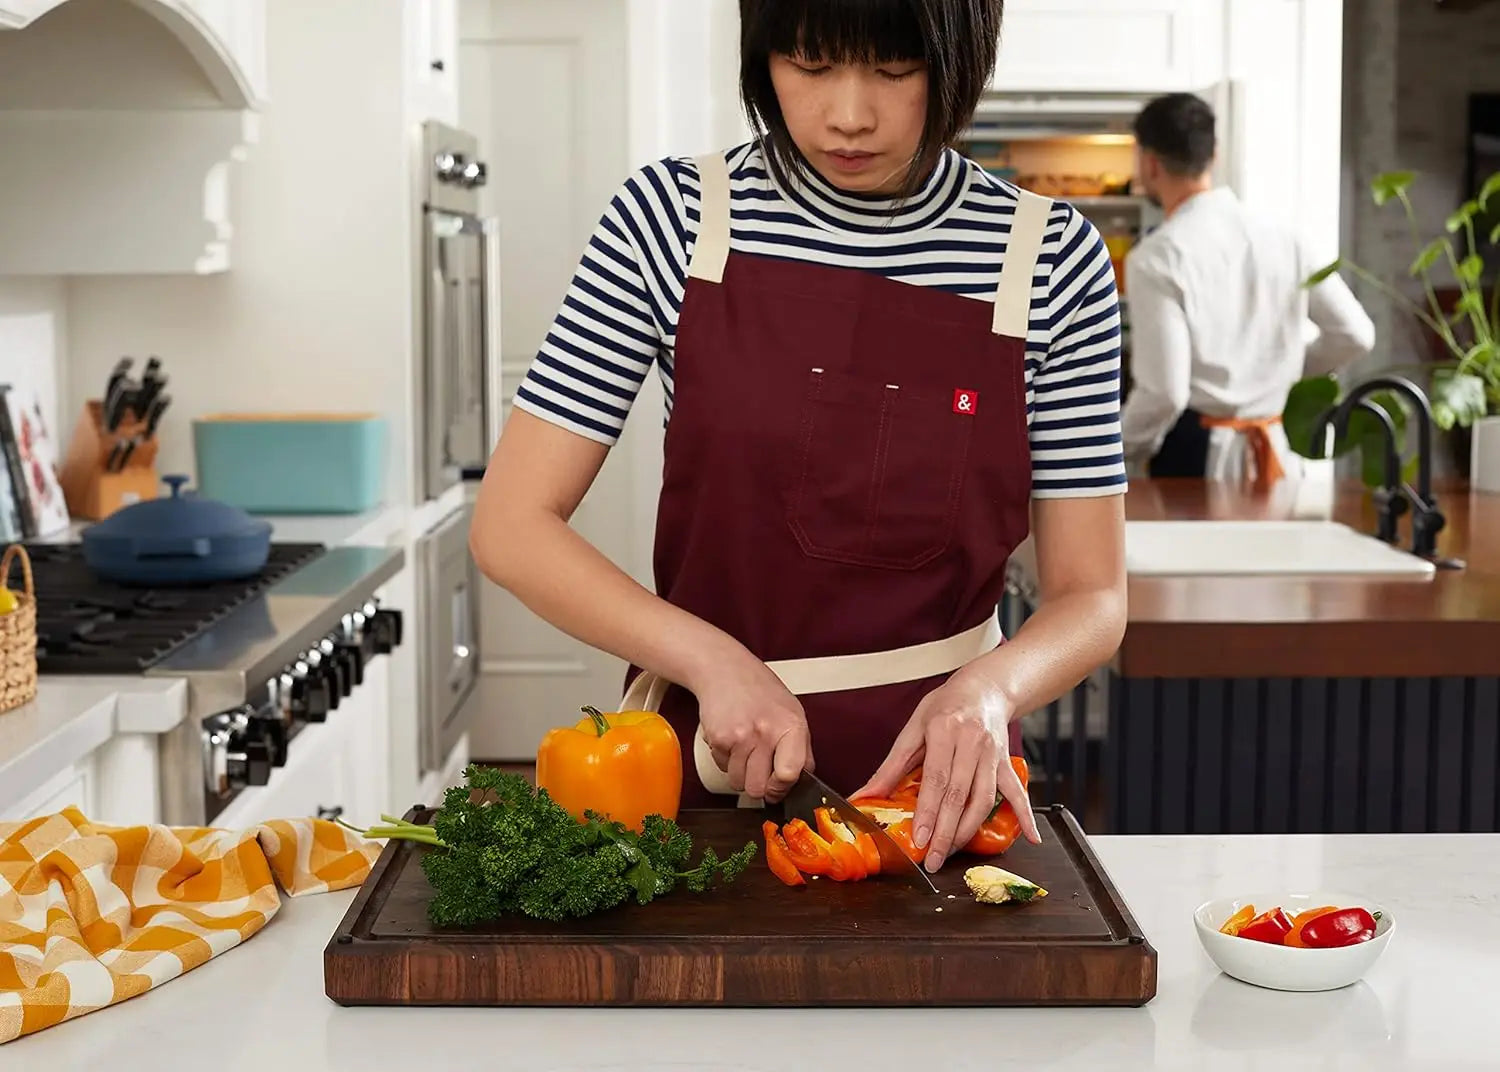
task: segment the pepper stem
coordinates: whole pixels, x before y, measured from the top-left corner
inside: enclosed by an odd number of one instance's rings
[[[602,737],[607,733],[610,728],[606,718],[598,709],[592,706],[586,705],[581,709],[592,721],[598,737]]]

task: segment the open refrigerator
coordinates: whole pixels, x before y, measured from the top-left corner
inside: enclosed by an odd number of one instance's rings
[[[1129,296],[1124,283],[1124,260],[1129,250],[1162,221],[1162,213],[1140,191],[1135,180],[1136,146],[1132,129],[1135,116],[1157,94],[1149,92],[1041,92],[991,91],[982,100],[971,125],[962,135],[957,148],[996,176],[1030,191],[1070,203],[1097,226],[1110,252],[1121,294],[1122,337],[1125,389],[1129,391]],[[1227,79],[1199,92],[1215,111],[1219,144],[1214,181],[1243,194],[1244,164],[1243,124],[1245,83]]]

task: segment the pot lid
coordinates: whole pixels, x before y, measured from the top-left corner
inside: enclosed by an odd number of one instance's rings
[[[84,539],[124,540],[143,548],[155,542],[177,545],[185,541],[208,540],[267,535],[272,527],[269,522],[254,518],[238,508],[222,502],[198,498],[195,492],[181,490],[188,479],[185,475],[174,474],[162,477],[170,489],[170,495],[136,503],[117,511],[83,531]]]

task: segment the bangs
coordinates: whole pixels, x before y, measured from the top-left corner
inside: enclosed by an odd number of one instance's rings
[[[797,2],[770,0],[759,5],[754,24],[742,27],[749,52],[763,57],[775,53],[798,56],[822,63],[847,64],[929,60],[927,38],[912,0],[804,0]]]
[[[769,69],[772,55],[795,56],[819,64],[849,65],[915,62],[925,65],[929,101],[921,141],[902,184],[902,197],[916,190],[943,150],[967,127],[995,66],[1005,0],[740,0],[740,85],[745,114],[763,149],[769,169],[777,181],[788,185],[807,168],[787,127]]]

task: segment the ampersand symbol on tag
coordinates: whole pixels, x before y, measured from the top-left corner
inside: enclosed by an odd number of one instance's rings
[[[974,415],[977,411],[978,391],[963,389],[956,389],[953,398],[953,412],[962,415]]]

